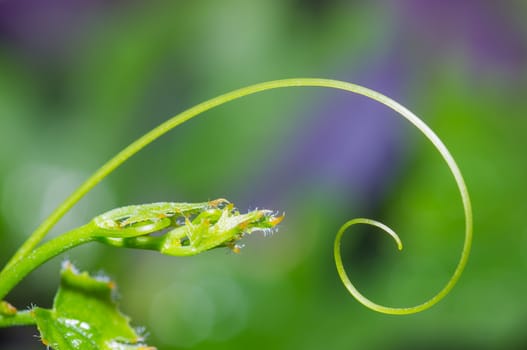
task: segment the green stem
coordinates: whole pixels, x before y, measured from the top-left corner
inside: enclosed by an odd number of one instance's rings
[[[94,232],[98,229],[91,223],[80,227],[59,236],[47,242],[22,259],[17,261],[8,268],[4,269],[0,274],[0,301],[26,276],[32,271],[45,262],[61,253],[74,247],[94,240]]]
[[[32,311],[18,311],[15,315],[7,316],[0,315],[0,328],[7,327],[18,326],[33,325],[37,324]]]
[[[114,238],[110,237],[98,238],[98,240],[107,245],[119,248],[125,248],[140,249],[149,250],[160,251],[162,245],[164,241],[164,237],[160,236],[159,237],[151,236],[137,236],[139,237],[119,238]]]

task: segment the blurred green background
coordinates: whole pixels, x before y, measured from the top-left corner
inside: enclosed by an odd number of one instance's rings
[[[457,262],[463,239],[463,219],[460,200],[446,166],[420,134],[394,113],[364,98],[325,89],[303,88],[267,92],[222,106],[174,130],[127,162],[80,202],[52,232],[56,235],[116,206],[157,201],[202,201],[226,196],[243,211],[263,207],[286,212],[286,219],[273,237],[251,236],[239,256],[220,250],[189,258],[172,258],[145,251],[119,250],[94,244],[77,248],[34,271],[7,298],[21,309],[31,304],[50,306],[58,281],[59,265],[67,257],[84,270],[107,273],[120,285],[122,310],[147,329],[149,343],[164,349],[526,349],[527,293],[526,162],[527,8],[526,1],[426,1],[408,0],[359,2],[332,0],[201,1],[3,0],[0,7],[0,263],[4,263],[40,221],[95,169],[127,144],[167,118],[210,97],[257,82],[288,77],[328,77],[362,84],[396,99],[422,117],[446,143],[462,169],[472,197],[475,215],[475,237],[472,256],[460,283],[444,301],[425,313],[403,317],[385,316],[366,309],[347,294],[333,266],[332,241],[340,225],[353,217],[370,217],[384,222],[399,231],[406,249],[398,254],[389,238],[373,230],[357,229],[345,239],[343,253],[350,275],[364,293],[377,302],[395,306],[416,305],[431,296],[447,281]],[[44,349],[34,336],[35,328],[1,329],[0,349]]]

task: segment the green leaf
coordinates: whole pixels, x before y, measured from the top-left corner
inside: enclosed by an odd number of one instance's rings
[[[46,345],[56,350],[71,350],[75,349],[90,350],[151,350],[156,348],[147,346],[142,343],[143,339],[129,324],[129,318],[120,312],[114,299],[116,284],[107,278],[93,278],[85,272],[79,273],[71,263],[65,262],[61,274],[61,285],[55,297],[52,309],[35,308],[34,313],[42,341]]]

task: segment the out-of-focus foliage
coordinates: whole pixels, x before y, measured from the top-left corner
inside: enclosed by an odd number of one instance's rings
[[[382,234],[372,231],[351,233],[342,251],[351,276],[364,294],[381,303],[406,306],[425,300],[447,281],[461,250],[463,221],[460,200],[448,171],[430,145],[394,114],[370,101],[340,92],[310,89],[272,91],[229,104],[185,124],[138,154],[95,189],[54,230],[55,234],[82,224],[106,209],[129,204],[165,201],[197,202],[227,196],[243,211],[266,206],[288,212],[280,232],[269,238],[250,237],[240,256],[217,251],[190,258],[167,257],[141,251],[125,251],[94,244],[78,248],[67,255],[84,270],[104,270],[118,282],[122,294],[121,307],[139,324],[147,324],[148,342],[164,349],[243,349],[248,348],[299,349],[410,349],[521,349],[527,347],[524,329],[527,312],[523,299],[527,292],[527,232],[522,221],[527,210],[526,113],[527,31],[524,2],[446,1],[399,0],[390,2],[302,1],[273,1],[135,2],[6,0],[0,3],[0,261],[4,263],[38,223],[99,165],[132,140],[175,113],[214,95],[259,81],[298,76],[328,77],[360,83],[393,97],[422,117],[442,138],[459,163],[472,196],[475,216],[475,238],[472,257],[458,287],[440,304],[425,313],[400,318],[371,313],[346,294],[334,270],[331,252],[334,233],[347,218],[365,216],[384,222],[398,231],[406,247],[400,254]],[[20,308],[33,302],[48,308],[57,285],[60,257],[33,273],[7,298]],[[0,348],[42,349],[31,336],[36,330],[25,328],[0,332]]]

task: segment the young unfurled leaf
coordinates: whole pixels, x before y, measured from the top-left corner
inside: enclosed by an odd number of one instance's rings
[[[164,254],[171,255],[193,255],[216,247],[227,246],[236,252],[240,249],[236,244],[245,234],[249,234],[255,231],[262,231],[266,232],[271,230],[282,220],[283,216],[276,216],[272,211],[266,210],[255,210],[242,215],[234,209],[231,204],[222,209],[216,209],[204,211],[193,220],[188,220],[185,225],[174,229],[167,233],[160,241],[159,251]]]
[[[194,255],[218,247],[228,247],[237,252],[240,247],[235,243],[245,235],[257,231],[270,232],[282,221],[283,217],[269,210],[254,210],[242,215],[228,200],[220,199],[213,201],[193,204],[189,203],[159,203],[131,206],[116,209],[101,215],[94,219],[94,223],[100,228],[100,235],[96,238],[102,242],[113,246],[155,250],[167,255],[180,256]],[[161,233],[161,235],[151,235],[155,233]]]
[[[162,230],[171,227],[176,227],[182,224],[181,219],[188,218],[209,209],[218,208],[230,202],[224,199],[218,199],[213,201],[197,203],[181,203],[165,202],[127,206],[111,210],[98,216],[93,221],[98,228],[100,233],[104,236],[116,238],[119,237],[124,238],[144,235]]]
[[[33,311],[41,337],[42,342],[53,349],[58,350],[154,350],[156,349],[143,344],[143,338],[130,326],[128,317],[120,313],[114,300],[115,284],[107,278],[94,278],[85,273],[78,273],[71,263],[66,262],[61,273],[61,285],[55,297],[54,304],[52,309],[35,308]]]

